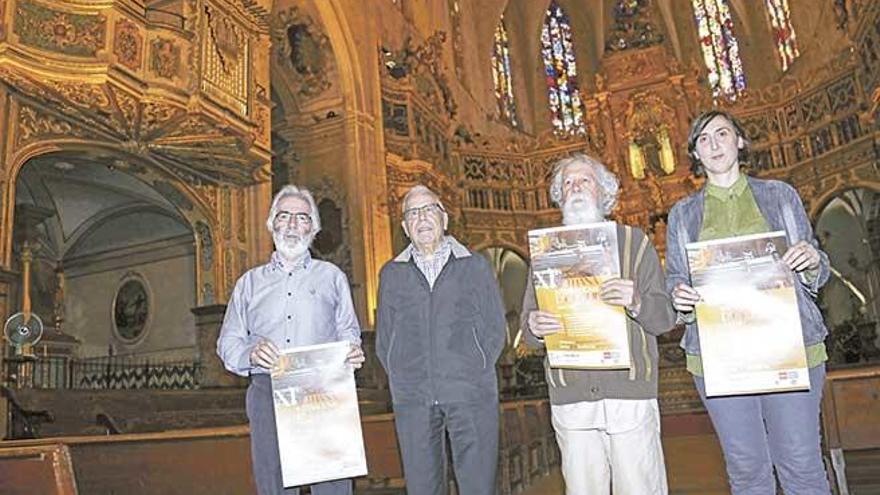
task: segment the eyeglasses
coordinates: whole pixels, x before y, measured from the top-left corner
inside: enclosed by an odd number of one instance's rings
[[[274,223],[289,223],[291,219],[295,220],[296,224],[310,225],[312,223],[312,219],[310,215],[305,213],[295,213],[284,211],[282,211],[277,213],[274,219]]]
[[[445,210],[440,203],[433,203],[418,207],[409,208],[403,212],[404,220],[411,221],[418,219],[421,214],[428,216],[440,212],[445,212]]]

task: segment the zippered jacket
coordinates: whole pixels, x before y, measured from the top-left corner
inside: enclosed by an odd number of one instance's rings
[[[407,250],[384,265],[380,272],[376,333],[376,353],[388,376],[393,403],[429,405],[462,402],[498,401],[497,377],[495,366],[506,340],[506,323],[502,301],[494,273],[488,261],[482,255],[474,255],[455,240],[448,260],[436,280],[432,289]]]

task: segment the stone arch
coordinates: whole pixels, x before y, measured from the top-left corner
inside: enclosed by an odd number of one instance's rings
[[[853,362],[876,357],[877,334],[876,325],[880,318],[880,301],[876,298],[880,290],[880,273],[876,261],[880,255],[880,188],[862,187],[850,184],[824,196],[814,217],[815,233],[831,262],[832,276],[819,295],[819,301],[825,315],[825,320],[831,332],[829,349],[832,361],[836,364]]]
[[[97,230],[102,228],[107,223],[126,216],[135,212],[141,212],[154,214],[174,220],[180,220],[162,208],[145,203],[139,202],[118,210],[99,213],[75,229],[70,236],[59,255],[63,258],[70,253],[76,251],[81,243],[90,235]]]
[[[494,243],[490,245],[475,251],[486,257],[492,265],[497,278],[505,311],[505,317],[507,321],[507,343],[511,346],[516,339],[521,315],[523,295],[527,286],[530,282],[528,278],[529,270],[528,257],[521,256],[517,250],[511,249],[498,243]]]
[[[491,248],[499,248],[510,251],[526,261],[528,264],[529,254],[524,248],[524,246],[513,243],[506,240],[493,238],[480,242],[471,248],[472,250],[481,252]]]
[[[222,296],[220,284],[223,280],[219,261],[222,251],[217,243],[215,232],[219,232],[218,219],[207,203],[197,193],[191,185],[187,184],[159,163],[151,158],[133,154],[113,143],[82,140],[56,139],[43,141],[17,150],[9,162],[4,194],[7,199],[7,210],[2,219],[0,242],[0,258],[5,266],[11,266],[14,216],[14,202],[17,180],[23,167],[32,160],[54,156],[63,156],[67,153],[82,153],[99,161],[106,161],[109,165],[139,180],[158,192],[172,203],[193,232],[196,249],[196,299],[199,306],[216,303]]]
[[[824,191],[812,198],[803,198],[805,205],[808,205],[807,210],[808,215],[812,222],[816,221],[819,215],[833,199],[841,195],[850,190],[860,188],[880,192],[880,181],[863,180],[853,177],[852,180],[846,181],[843,185]]]

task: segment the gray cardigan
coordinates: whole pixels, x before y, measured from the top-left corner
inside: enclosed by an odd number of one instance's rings
[[[772,230],[785,230],[789,246],[801,240],[809,241],[819,252],[820,262],[818,273],[814,280],[808,281],[802,276],[798,277],[801,283],[796,285],[796,291],[804,342],[808,346],[822,342],[828,333],[822,315],[814,301],[818,291],[828,280],[830,272],[828,256],[819,247],[799,196],[793,187],[781,181],[756,179],[747,176],[748,183],[760,211]],[[702,227],[705,192],[705,188],[677,202],[670,211],[668,219],[666,264],[667,274],[667,289],[670,293],[678,283],[691,285],[687,263],[686,244],[697,241]],[[689,354],[700,355],[700,347],[696,324],[689,322],[680,346]]]
[[[428,405],[441,403],[498,401],[498,392],[495,366],[506,340],[506,322],[500,294],[493,270],[484,256],[472,254],[455,240],[450,257],[435,282],[433,290],[407,251],[384,265],[380,272],[376,346],[377,355],[387,374],[394,405],[411,404]]]
[[[656,337],[672,329],[674,324],[674,315],[669,298],[665,290],[663,270],[656,252],[648,237],[638,228],[618,225],[618,246],[622,277],[634,280],[641,302],[640,310],[637,316],[628,318],[628,327],[631,355],[633,363],[629,370],[579,370],[551,368],[545,358],[545,370],[551,403],[559,405],[585,401],[594,401],[607,398],[618,399],[651,399],[657,397],[658,359],[658,350]],[[533,283],[528,283],[523,301],[521,325],[523,337],[529,347],[543,347],[543,343],[529,329],[528,314],[537,308]],[[631,232],[627,242],[627,231]]]

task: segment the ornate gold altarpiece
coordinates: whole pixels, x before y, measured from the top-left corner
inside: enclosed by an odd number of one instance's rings
[[[0,2],[0,186],[0,266],[11,268],[13,207],[17,173],[29,159],[50,154],[64,154],[90,159],[139,178],[167,198],[193,228],[197,250],[197,299],[199,307],[224,301],[239,272],[248,264],[250,253],[259,253],[260,229],[253,229],[250,216],[264,205],[269,188],[270,132],[268,10],[265,5],[222,0],[176,0],[159,2],[4,0]]]

